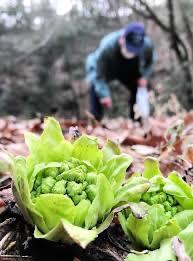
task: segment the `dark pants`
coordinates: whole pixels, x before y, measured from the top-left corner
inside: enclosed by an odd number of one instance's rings
[[[90,88],[89,92],[90,98],[90,112],[94,115],[95,119],[99,121],[103,118],[104,112],[104,110],[95,91],[94,86],[95,85],[91,85]]]
[[[103,107],[100,103],[99,97],[98,97],[96,93],[93,84],[92,86],[91,84],[89,93],[90,97],[90,112],[95,116],[96,120],[101,121],[104,115],[104,111]],[[128,101],[129,111],[129,117],[132,119],[134,119],[134,106],[136,102],[137,84],[135,83],[136,84],[132,84],[130,90],[130,97]]]

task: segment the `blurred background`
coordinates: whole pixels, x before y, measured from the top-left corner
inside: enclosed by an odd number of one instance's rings
[[[36,117],[40,113],[44,115],[56,113],[64,118],[85,118],[85,112],[88,108],[88,88],[84,80],[85,76],[84,64],[87,54],[96,49],[101,38],[108,33],[121,28],[131,21],[135,20],[143,22],[148,33],[153,39],[157,54],[157,60],[151,80],[151,95],[152,113],[156,115],[166,114],[171,115],[183,110],[191,110],[193,105],[193,1],[185,0],[98,0],[91,1],[87,0],[0,0],[0,116],[13,115],[28,118]],[[109,117],[128,116],[125,108],[127,104],[127,90],[116,88],[120,83],[113,81],[112,85],[114,105],[113,110],[109,113]]]

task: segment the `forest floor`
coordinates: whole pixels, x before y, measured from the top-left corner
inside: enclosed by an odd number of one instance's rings
[[[98,137],[101,148],[106,139],[110,139],[120,144],[123,152],[127,153],[133,157],[133,162],[131,166],[128,170],[128,177],[134,173],[143,171],[143,165],[144,159],[148,156],[153,156],[159,159],[161,172],[165,175],[174,170],[178,171],[186,182],[193,183],[193,111],[179,116],[156,118],[150,118],[148,122],[142,126],[136,122],[132,122],[123,118],[110,119],[106,119],[101,123],[95,122],[91,119],[84,121],[59,119],[64,135],[67,139],[71,139],[71,130],[79,131],[81,135],[84,133]],[[121,231],[119,225],[115,222],[92,243],[84,251],[76,246],[67,246],[57,243],[53,243],[33,239],[31,227],[26,224],[17,208],[12,194],[11,185],[11,179],[7,173],[0,173],[0,260],[51,260],[55,259],[60,260],[123,260],[129,251],[129,243]],[[23,120],[11,116],[0,119],[0,151],[6,150],[15,155],[27,155],[28,151],[24,141],[24,132],[31,131],[37,134],[41,133],[43,129],[43,120],[39,118],[28,120]],[[0,159],[4,156],[0,152]]]

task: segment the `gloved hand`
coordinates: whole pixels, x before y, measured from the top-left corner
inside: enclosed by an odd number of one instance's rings
[[[148,82],[147,81],[145,78],[139,78],[137,82],[138,86],[141,87],[146,87]]]
[[[106,108],[112,108],[112,101],[111,97],[108,96],[108,97],[101,98],[100,101],[101,105]]]
[[[144,118],[148,118],[150,113],[150,109],[149,100],[148,92],[146,87],[138,87],[136,96],[136,100],[137,110],[140,116],[142,116]]]

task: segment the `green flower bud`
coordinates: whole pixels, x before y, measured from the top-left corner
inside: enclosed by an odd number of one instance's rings
[[[94,184],[87,186],[86,191],[88,199],[92,202],[94,199],[96,195],[96,189],[97,191],[96,186],[97,185],[92,185]]]
[[[96,174],[92,172],[88,173],[87,172],[86,179],[86,180],[89,185],[92,184],[96,185],[97,181],[97,174]]]
[[[142,196],[141,200],[145,202],[149,203],[151,198],[151,193],[145,192]]]
[[[43,194],[50,193],[51,193],[51,190],[54,185],[56,182],[54,178],[52,177],[45,177],[47,178],[43,178],[42,181],[41,187],[41,191]]]
[[[84,191],[88,185],[88,184],[85,180],[82,184],[83,187],[82,188]]]
[[[85,173],[81,171],[78,171],[78,170],[74,172],[74,181],[83,183],[84,182],[86,177],[86,173]]]
[[[73,170],[69,171],[68,176],[67,180],[68,178],[68,181],[76,181],[76,177],[78,174],[76,170],[75,169],[71,169]]]
[[[59,173],[62,173],[68,171],[70,168],[68,164],[66,163],[64,163],[59,169]]]
[[[84,191],[83,190],[82,194],[73,196],[72,199],[75,205],[76,205],[82,200],[87,198],[86,192]]]
[[[69,171],[67,171],[62,173],[56,177],[56,181],[65,180],[69,180]]]
[[[172,218],[172,215],[170,211],[169,211],[165,213],[167,218],[169,219]]]
[[[167,196],[166,193],[162,192],[160,192],[159,195],[159,203],[162,203],[166,201],[167,200]]]
[[[163,204],[164,207],[166,212],[171,210],[171,208],[172,208],[170,203],[167,201],[166,200]]]
[[[52,189],[52,193],[59,194],[65,194],[66,192],[66,186],[65,188],[67,181],[63,180],[56,182]]]
[[[66,186],[67,190],[67,194],[71,197],[75,197],[74,196],[82,193],[82,191],[83,185],[81,183],[77,183],[73,181],[71,181],[67,183],[67,188]]]
[[[177,207],[173,206],[171,210],[171,213],[173,217],[177,212]]]
[[[152,197],[151,201],[152,201],[156,202],[153,204],[158,204],[162,203],[162,197],[161,199],[159,194],[155,195],[154,197]]]
[[[74,168],[75,167],[80,165],[80,160],[79,160],[75,158],[71,158],[71,160],[70,158],[68,162],[73,164]]]
[[[84,178],[82,176],[81,178],[81,173],[78,172],[77,169],[74,168],[74,169],[69,170],[62,173],[56,177],[56,179],[57,181],[62,180],[72,181],[76,181],[76,179],[81,181],[82,180],[83,182]]]
[[[69,170],[75,168],[77,166],[75,164],[71,162],[67,162],[69,169]]]
[[[154,205],[154,204],[158,204],[159,202],[159,196],[157,195],[153,197],[151,197],[150,201],[149,199],[149,204]]]
[[[45,168],[44,175],[46,177],[51,177],[55,178],[59,173],[59,169],[55,167],[51,167],[46,169]]]
[[[81,165],[80,164],[79,169],[81,169],[83,173],[87,173],[87,167],[85,165]]]

